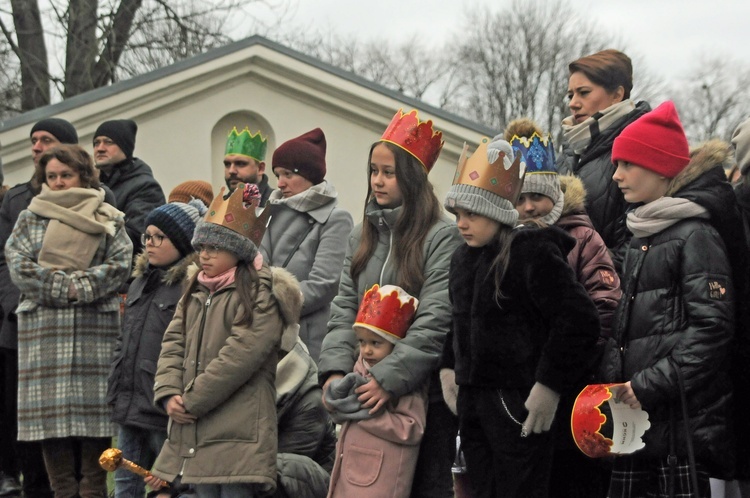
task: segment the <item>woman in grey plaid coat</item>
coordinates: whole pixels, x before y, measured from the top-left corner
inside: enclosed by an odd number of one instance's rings
[[[124,229],[123,214],[103,201],[105,192],[100,189],[91,158],[80,146],[64,145],[49,149],[40,160],[34,177],[42,186],[41,192],[21,214],[6,245],[6,254],[11,277],[22,294],[17,310],[19,347],[18,439],[24,441],[41,441],[45,463],[56,497],[106,497],[106,474],[98,465],[98,455],[110,445],[114,431],[105,399],[109,366],[120,324],[118,289],[128,278],[132,256],[132,244]],[[76,477],[75,462],[80,459],[80,483]]]

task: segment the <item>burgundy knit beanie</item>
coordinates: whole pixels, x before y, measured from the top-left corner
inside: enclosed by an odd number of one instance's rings
[[[674,178],[690,162],[688,141],[673,102],[666,101],[655,109],[645,114],[626,127],[615,140],[612,151],[612,162],[624,161],[643,167],[667,178]]]
[[[291,139],[281,145],[274,151],[272,159],[272,168],[281,167],[292,171],[304,177],[315,185],[323,181],[326,174],[326,164],[325,160],[326,146],[326,141],[324,133],[319,127],[296,138]]]

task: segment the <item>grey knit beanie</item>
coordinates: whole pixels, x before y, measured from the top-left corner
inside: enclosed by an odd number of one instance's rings
[[[444,205],[447,210],[454,214],[457,207],[486,217],[512,227],[517,225],[519,215],[514,206],[510,201],[488,190],[471,185],[459,184],[453,184],[447,193]],[[505,154],[504,161],[506,169],[514,160],[513,151],[509,143],[503,139],[502,135],[497,135],[487,146],[488,161],[493,164],[499,157],[499,151]]]
[[[736,162],[742,174],[745,175],[750,168],[750,118],[740,124],[734,131],[731,142],[735,148],[735,156]]]
[[[444,205],[448,211],[455,214],[455,209],[460,208],[489,218],[511,227],[516,227],[519,215],[514,206],[507,200],[492,192],[470,185],[456,184],[451,187],[446,197]]]
[[[179,202],[175,202],[163,205],[150,212],[146,219],[146,226],[153,225],[160,229],[171,241],[182,257],[184,257],[192,252],[191,242],[196,225],[207,211],[207,207],[198,199],[193,199],[187,204]]]
[[[248,263],[252,262],[257,254],[257,248],[253,242],[248,238],[228,228],[202,219],[197,225],[195,231],[192,241],[192,245],[195,250],[199,251],[201,246],[208,245],[212,245],[232,253],[237,256],[240,260]]]

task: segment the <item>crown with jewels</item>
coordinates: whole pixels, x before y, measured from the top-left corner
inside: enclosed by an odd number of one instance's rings
[[[417,109],[405,114],[401,108],[394,116],[381,138],[381,141],[389,142],[407,151],[419,161],[429,174],[436,161],[443,146],[442,132],[434,130],[431,119],[422,123],[418,118]]]
[[[515,155],[521,158],[521,162],[525,167],[527,174],[543,173],[550,174],[557,174],[557,170],[555,162],[555,157],[554,148],[551,136],[540,136],[536,131],[529,137],[520,137],[515,135],[511,138],[510,143]]]
[[[221,188],[219,195],[215,197],[205,216],[205,221],[225,227],[251,240],[255,246],[259,247],[270,217],[270,209],[264,209],[259,216],[255,214],[258,203],[251,200],[245,202],[248,198],[245,184],[239,184],[227,199],[224,199],[225,186]],[[248,184],[253,187],[257,190],[257,185]]]
[[[227,137],[225,155],[235,154],[249,157],[258,161],[264,161],[266,153],[268,140],[262,137],[259,130],[255,135],[252,135],[246,126],[240,133],[235,126]]]
[[[465,143],[454,178],[453,185],[468,185],[489,191],[511,202],[514,207],[521,192],[525,170],[521,163],[521,155],[516,155],[514,161],[503,152],[499,152],[498,157],[494,162],[490,163],[488,159],[487,151],[490,141],[489,137],[482,137],[476,150],[471,156],[467,157],[468,147]]]
[[[365,327],[392,342],[404,338],[409,327],[415,315],[419,301],[399,287],[391,285],[380,286],[376,284],[365,293],[353,326]]]

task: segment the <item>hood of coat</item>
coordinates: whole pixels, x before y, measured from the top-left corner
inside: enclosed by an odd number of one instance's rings
[[[167,270],[163,272],[162,282],[168,285],[172,285],[186,281],[192,276],[197,269],[198,256],[196,253],[192,253],[170,266]],[[138,255],[135,261],[132,273],[132,277],[137,278],[145,276],[150,269],[148,261],[148,256],[145,251]]]
[[[690,161],[686,167],[671,181],[666,196],[680,197],[677,194],[694,182],[700,177],[712,170],[718,167],[724,168],[730,157],[730,145],[724,141],[718,140],[712,140],[690,150]]]
[[[585,212],[586,190],[582,182],[579,178],[572,175],[560,175],[559,178],[561,189],[564,194],[564,202],[562,210],[561,217],[567,216],[573,214],[580,214]]]
[[[573,248],[576,242],[574,238],[556,225],[546,227],[542,228],[522,226],[515,229],[517,232],[513,241],[512,247],[515,252],[521,247],[533,247],[539,245],[542,239],[546,239],[549,242],[559,247],[565,257]],[[495,252],[498,248],[496,242],[485,247],[494,247]],[[523,249],[522,253],[527,250]]]
[[[317,368],[304,343],[298,338],[294,346],[278,363],[276,373],[276,401],[277,411],[280,413],[290,406],[292,401],[302,396],[312,389],[317,388],[318,384],[317,380],[318,374]]]
[[[272,292],[277,301],[283,320],[286,325],[298,325],[303,302],[303,297],[297,279],[288,271],[282,268],[276,267],[271,267],[272,279]]]

